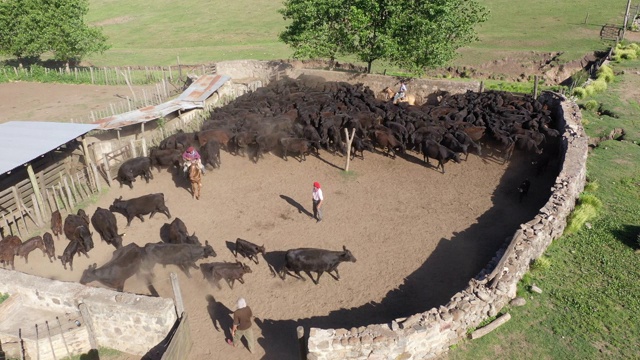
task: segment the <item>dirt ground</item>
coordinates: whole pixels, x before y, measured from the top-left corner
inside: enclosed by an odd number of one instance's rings
[[[386,323],[445,303],[491,260],[496,251],[521,223],[531,219],[546,200],[553,182],[552,173],[536,177],[528,157],[516,152],[512,160],[505,164],[486,149],[482,157],[472,155],[460,164],[447,164],[445,175],[425,165],[415,152],[394,160],[378,154],[365,153],[366,160],[355,159],[351,164],[352,173],[341,172],[345,158],[321,152],[320,157],[310,157],[304,162],[267,155],[255,165],[245,158],[222,154],[222,168],[206,173],[202,199],[198,201],[191,199],[185,180],[164,169],[148,184],[138,179],[133,189],[114,187],[86,211],[90,215],[99,207],[107,208],[119,195],[125,199],[158,192],[164,193],[172,216],[181,218],[203,243],[207,239],[218,255],[200,262],[235,261],[230,249],[238,237],[266,246],[267,256],[257,265],[240,258],[254,271],[244,276],[246,284],[237,284],[231,289],[222,281],[220,290],[207,283],[198,270],[192,270],[190,279],[177,268],[156,266],[153,287],[161,297],[173,297],[168,273],[177,272],[186,308],[189,314],[193,346],[189,359],[298,359],[296,327],[355,327],[375,323]],[[3,119],[34,118],[45,120],[59,111],[77,106],[98,106],[99,98],[108,99],[125,89],[101,90],[77,85],[37,89],[30,84],[0,84],[0,96],[19,93],[24,85],[31,89],[9,104],[0,101],[0,113]],[[341,250],[344,245],[352,252],[358,262],[340,264],[340,282],[325,274],[318,285],[288,277],[284,280],[273,276],[268,265],[280,268],[286,249],[308,247]],[[16,258],[16,270],[64,281],[78,281],[84,269],[94,263],[101,265],[110,259],[113,248],[100,240],[94,232],[95,249],[90,252],[91,258],[79,257],[74,260],[74,271],[64,270],[59,262],[52,264],[33,253],[29,265]],[[244,348],[233,348],[226,344],[231,324],[230,314],[238,297],[244,297],[254,312],[257,353],[252,355]],[[160,213],[142,222],[135,218],[128,229],[124,217],[116,213],[120,231],[125,232],[124,245],[134,242],[140,245],[159,241],[159,228],[170,219]],[[319,224],[310,218],[312,181],[321,182],[325,197],[325,220]],[[67,99],[77,99],[79,105],[37,102],[37,96],[51,98],[64,91],[69,91]],[[151,292],[140,279],[132,278],[125,285],[125,291],[147,295]],[[519,204],[516,188],[525,177],[532,181],[529,197]],[[11,109],[24,110],[34,103],[33,115],[11,113]],[[59,256],[67,243],[66,239],[56,240],[56,251]],[[138,358],[124,354],[118,360]]]
[[[0,83],[0,119],[0,123],[19,120],[68,122],[72,119],[77,121],[88,122],[90,111],[101,111],[108,110],[109,104],[122,102],[127,96],[131,97],[131,92],[128,86],[111,86],[89,85],[60,84],[23,82],[15,82],[11,83]],[[152,87],[134,86],[133,90],[137,93],[143,89],[148,90]]]

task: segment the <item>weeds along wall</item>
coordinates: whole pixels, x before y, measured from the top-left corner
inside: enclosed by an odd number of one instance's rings
[[[586,165],[588,146],[588,139],[581,125],[581,114],[577,104],[557,94],[545,92],[538,100],[549,105],[562,130],[564,153],[560,172],[551,191],[549,200],[532,220],[521,225],[510,241],[477,276],[470,280],[467,288],[455,294],[447,304],[403,319],[397,319],[385,324],[376,324],[348,329],[330,329],[310,328],[308,343],[308,360],[369,359],[430,359],[442,354],[466,335],[468,330],[476,327],[483,321],[497,314],[516,294],[517,284],[528,270],[531,262],[541,256],[552,241],[562,235],[568,218],[586,182]]]
[[[4,323],[0,335],[3,345],[7,342],[15,342],[18,338],[18,328],[22,329],[23,338],[27,352],[33,360],[39,351],[39,360],[61,358],[67,355],[65,347],[74,355],[91,350],[90,333],[94,337],[98,347],[106,347],[141,356],[163,340],[174,324],[177,318],[173,300],[169,299],[117,292],[112,290],[85,286],[78,283],[52,280],[13,271],[0,269],[0,293],[10,293],[10,298],[0,305],[0,313],[3,322],[13,317],[18,320],[13,329],[8,329]],[[80,324],[64,331],[64,341],[58,333],[51,336],[52,345],[46,336],[45,320],[50,324],[52,329],[58,328],[56,318],[57,316],[68,326],[67,318],[77,318]],[[39,324],[40,336],[35,333],[35,324]],[[56,358],[52,353],[53,346]]]

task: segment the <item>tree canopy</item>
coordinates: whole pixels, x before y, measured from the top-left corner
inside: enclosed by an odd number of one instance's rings
[[[425,68],[443,66],[455,57],[457,48],[477,40],[474,26],[485,21],[489,12],[475,0],[284,0],[284,8],[279,10],[285,20],[290,20],[289,24],[280,35],[280,40],[292,47],[296,58],[311,57],[326,57],[331,59],[343,55],[356,55],[360,61],[366,62],[370,73],[372,63],[377,60],[385,60],[416,73],[422,73]]]
[[[0,4],[0,53],[21,59],[28,58],[37,58],[46,53],[51,53],[54,59],[65,62],[78,61],[84,56],[97,52],[102,52],[108,49],[107,39],[99,28],[91,27],[84,23],[84,17],[88,11],[88,0],[2,0]]]

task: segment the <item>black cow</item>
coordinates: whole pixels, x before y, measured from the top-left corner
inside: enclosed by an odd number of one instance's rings
[[[77,240],[72,240],[66,247],[64,251],[62,256],[58,256],[58,259],[60,259],[65,270],[67,269],[66,264],[68,263],[72,272],[73,270],[73,259],[75,255],[79,252],[83,254],[89,258],[89,257],[83,246],[81,241]]]
[[[530,182],[528,179],[525,179],[520,185],[518,188],[519,196],[519,202],[522,202],[523,198],[527,195],[530,188],[531,183]]]
[[[202,245],[197,236],[194,231],[193,235],[189,235],[185,224],[181,219],[176,217],[170,224],[166,223],[161,227],[160,232],[160,236],[163,242],[173,244],[183,244]]]
[[[456,163],[460,163],[460,159],[459,155],[455,152],[440,144],[432,140],[424,140],[422,146],[423,160],[429,164],[429,158],[437,159],[438,163],[436,170],[442,167],[442,173],[445,174],[444,164],[451,160],[455,161]]]
[[[211,285],[216,285],[218,289],[222,289],[219,283],[220,279],[224,279],[232,290],[236,280],[237,280],[244,285],[243,275],[247,273],[252,273],[250,267],[236,260],[236,263],[222,262],[200,264],[200,269],[203,275],[203,278],[207,280]]]
[[[372,143],[370,141],[362,139],[355,135],[352,144],[350,159],[353,160],[358,152],[360,152],[360,156],[364,161],[364,150],[367,150],[371,152],[374,152],[374,147]]]
[[[46,232],[43,236],[43,241],[45,245],[45,250],[50,262],[54,262],[52,261],[55,260],[55,245],[54,243],[52,234],[48,232]]]
[[[150,152],[150,166],[155,167],[159,172],[162,167],[169,167],[173,166],[178,168],[182,159],[182,151],[175,149],[152,149]]]
[[[79,215],[69,214],[66,218],[64,223],[63,230],[66,236],[69,240],[73,242],[75,240],[79,241],[83,251],[85,254],[93,248],[94,244],[87,220],[83,216]]]
[[[202,161],[203,165],[210,165],[214,168],[220,168],[221,164],[221,157],[220,153],[221,145],[220,143],[214,140],[210,140],[201,148],[202,156]]]
[[[309,154],[312,147],[310,142],[308,140],[300,138],[280,138],[279,142],[282,148],[283,155],[283,159],[287,161],[287,155],[290,153],[298,154],[300,158],[299,157],[299,161],[301,162],[306,160],[306,155]]]
[[[138,274],[141,268],[145,254],[145,250],[134,243],[132,243],[114,251],[111,260],[99,268],[97,268],[97,264],[90,265],[83,273],[79,283],[86,284],[95,281],[99,282],[118,291],[123,291],[125,281],[132,276]],[[147,280],[149,280],[150,275],[147,275]]]
[[[132,190],[133,186],[132,183],[135,181],[136,177],[140,176],[144,177],[147,183],[149,183],[149,179],[154,179],[150,169],[151,165],[151,159],[148,157],[137,157],[124,161],[118,170],[117,179],[120,184],[120,188],[124,184],[128,185]]]
[[[117,222],[114,214],[109,210],[98,207],[97,209],[91,218],[91,222],[94,228],[100,235],[102,240],[113,246],[117,249],[122,247],[122,236],[125,234],[118,234]]]
[[[246,240],[239,238],[237,238],[235,246],[235,258],[239,254],[253,261],[257,264],[259,264],[258,253],[262,253],[263,256],[265,256],[265,248],[263,244],[263,246],[259,246]]]
[[[356,258],[352,254],[344,245],[342,251],[333,251],[321,249],[308,248],[292,249],[287,251],[285,255],[285,265],[281,272],[281,278],[284,279],[287,274],[305,280],[301,275],[299,271],[304,271],[311,279],[317,285],[320,277],[325,271],[338,281],[340,277],[337,268],[340,263],[345,261],[356,262]],[[311,272],[318,272],[318,279],[313,279]],[[336,276],[330,273],[335,270]],[[292,270],[296,275],[291,274]]]
[[[122,200],[122,196],[114,201],[109,210],[112,212],[117,212],[123,215],[127,218],[127,226],[130,226],[131,222],[134,217],[138,217],[143,223],[144,221],[143,215],[150,214],[151,219],[155,213],[160,212],[164,214],[169,218],[171,218],[171,214],[165,204],[164,194],[160,193],[155,193],[127,200]]]
[[[77,215],[84,221],[87,226],[90,224],[90,220],[88,216],[84,210],[83,209],[79,209],[77,212]]]
[[[186,244],[147,243],[144,248],[146,255],[146,260],[145,268],[151,269],[154,265],[158,263],[164,266],[171,264],[176,265],[182,269],[188,277],[190,277],[189,268],[192,267],[198,269],[198,266],[195,264],[199,259],[218,256],[206,240],[205,246]]]

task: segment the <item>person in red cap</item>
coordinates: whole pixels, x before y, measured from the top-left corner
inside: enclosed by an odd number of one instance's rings
[[[203,165],[201,161],[201,157],[199,153],[197,152],[193,146],[189,146],[183,154],[183,158],[184,162],[183,167],[183,173],[187,174],[188,167],[189,167],[192,162],[196,162],[198,166],[201,170],[202,174],[205,174],[205,170]]]
[[[321,208],[323,201],[323,193],[320,186],[319,182],[314,182],[313,185],[313,190],[312,194],[313,198],[313,211],[314,217],[318,223],[319,222],[322,221],[322,212]]]

